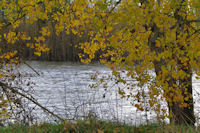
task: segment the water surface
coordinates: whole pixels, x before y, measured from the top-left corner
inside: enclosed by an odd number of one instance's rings
[[[106,76],[112,72],[104,66],[99,64],[84,65],[79,63],[53,62],[46,62],[32,61],[28,62],[34,69],[40,73],[40,76],[38,75],[28,67],[24,66],[21,67],[24,74],[24,76],[30,77],[30,80],[36,84],[32,87],[35,90],[34,95],[38,102],[50,110],[64,118],[69,119],[83,119],[90,115],[96,116],[97,118],[105,120],[110,120],[124,122],[137,125],[143,123],[145,123],[147,119],[153,122],[156,118],[156,114],[153,112],[140,112],[132,105],[130,100],[121,99],[118,93],[118,85],[114,85],[113,81],[108,81],[108,89],[106,90],[101,86],[94,88],[90,88],[89,85],[95,82],[89,77],[98,71],[100,76]],[[48,115],[44,112],[37,106],[36,110],[39,120],[44,121],[50,121],[55,119]],[[200,85],[200,82],[194,78],[193,81],[193,88],[197,92]],[[197,104],[199,100],[195,92],[195,109],[196,115],[198,115],[199,109],[199,104]]]

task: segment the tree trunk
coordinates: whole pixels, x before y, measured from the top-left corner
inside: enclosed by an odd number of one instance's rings
[[[168,103],[169,113],[171,113],[170,123],[173,123],[181,125],[182,124],[190,125],[194,126],[195,120],[194,112],[194,108],[192,92],[192,73],[189,73],[189,76],[184,78],[184,80],[181,80],[179,81],[182,87],[180,88],[180,92],[184,98],[184,99],[183,103],[187,105],[186,107],[180,107],[180,103],[171,102],[173,103],[169,104],[171,103]],[[179,89],[178,87],[177,89]]]
[[[182,70],[187,75],[182,79],[176,79],[176,80],[172,78],[172,74],[167,76],[171,79],[167,81],[164,82],[168,82],[168,86],[173,88],[174,90],[170,92],[164,92],[168,94],[167,98],[169,98],[170,103],[168,103],[169,113],[171,113],[172,117],[170,118],[170,122],[174,122],[176,124],[181,124],[194,125],[195,121],[194,112],[194,107],[192,91],[192,69],[189,62],[185,62],[189,65],[184,66],[179,59],[181,57],[177,57],[177,55],[173,55],[172,59],[176,59],[178,60],[177,65],[178,63],[178,70]],[[156,53],[157,54],[162,53],[164,48],[160,47],[159,48],[155,46],[156,42],[156,41],[159,37],[163,37],[165,33],[160,31],[160,30],[152,20],[150,25],[146,25],[150,27],[152,32],[149,37],[148,44],[151,51]],[[184,30],[184,19],[183,17],[179,15],[179,13],[181,9],[187,9],[184,4],[185,0],[181,0],[180,4],[177,8],[174,14],[174,16],[177,21],[177,29],[176,33],[177,37],[182,33],[187,32],[187,30]],[[156,60],[153,62],[155,70],[157,76],[158,76],[163,73],[162,72],[161,66],[168,66],[167,62],[165,60],[161,59],[158,61]],[[175,89],[177,92],[179,89],[179,94],[180,92],[183,97],[183,101],[179,102],[173,102],[173,97],[174,95],[170,97],[169,93],[172,93],[176,95]],[[184,52],[184,53],[183,57],[187,57],[188,60],[190,59],[187,56],[186,49],[185,47],[180,44],[178,44],[180,50]],[[143,4],[148,4],[148,0],[141,0],[140,3]],[[178,87],[174,88],[174,84],[178,85]],[[186,105],[181,107],[181,103],[182,104]],[[187,14],[186,10],[183,13]],[[160,1],[158,0],[159,5]]]
[[[169,87],[172,87],[175,89],[179,89],[179,90],[183,97],[184,98],[183,103],[187,105],[186,107],[181,107],[181,103],[175,102],[168,103],[168,107],[170,115],[171,113],[170,123],[174,123],[179,125],[184,124],[194,126],[195,121],[194,110],[193,96],[192,89],[192,70],[190,70],[182,68],[182,70],[189,76],[185,76],[185,78],[181,80],[182,79],[178,80],[179,82],[179,87],[177,88],[175,88],[172,86],[178,82],[172,78],[172,76],[168,75],[170,76],[170,80],[168,82]],[[154,62],[155,69],[156,75],[159,75],[159,73],[163,73],[161,71],[161,65],[163,65],[163,62]],[[173,101],[173,97],[169,97],[171,96],[167,97],[171,99],[170,101]],[[176,96],[175,91],[171,91],[173,92],[167,92],[170,93],[174,93]]]
[[[177,43],[178,46],[180,50],[181,51],[185,54],[182,55],[188,59],[188,60],[183,63],[179,56],[177,62],[178,66],[177,66],[179,71],[181,70],[186,74],[183,79],[179,79],[178,82],[178,88],[176,89],[179,89],[181,94],[183,97],[183,101],[182,103],[186,105],[182,107],[180,107],[180,103],[173,103],[172,106],[169,106],[169,110],[172,114],[172,120],[170,121],[174,121],[177,124],[185,124],[194,126],[195,121],[194,110],[193,96],[192,89],[192,69],[190,65],[190,59],[188,56],[186,48],[187,46],[182,45],[181,43]],[[178,41],[180,35],[183,33],[188,33],[188,32],[187,28],[185,31],[185,26],[183,22],[185,21],[183,17],[179,13],[182,7],[183,9],[183,13],[186,14],[187,14],[185,5],[184,4],[185,0],[182,0],[179,6],[176,10],[174,14],[175,18],[176,19],[178,24],[179,24],[177,29],[176,32],[176,38]],[[186,64],[188,65],[184,65],[184,63]],[[186,40],[185,40],[186,42],[188,41]],[[189,43],[188,45],[190,45]]]
[[[194,125],[195,121],[194,112],[194,108],[192,90],[192,71],[191,66],[188,65],[186,66],[179,61],[178,61],[179,69],[186,73],[187,76],[184,77],[184,79],[174,80],[170,74],[169,76],[170,80],[168,82],[169,87],[173,87],[174,89],[180,89],[180,93],[181,93],[184,99],[183,102],[185,104],[187,104],[187,107],[180,107],[180,105],[181,103],[176,103],[174,102],[168,103],[169,113],[173,114],[172,115],[170,122],[174,122],[176,124],[183,124]],[[152,29],[153,34],[150,36],[149,41],[149,46],[151,50],[152,51],[156,51],[154,52],[159,53],[163,51],[163,50],[164,49],[155,47],[155,42],[158,37],[162,35],[156,25],[152,25],[153,28]],[[155,61],[153,62],[155,70],[157,76],[161,74],[162,73],[161,66],[165,66],[169,65],[165,62],[166,61],[161,59],[160,61]],[[175,88],[172,86],[175,84],[177,84],[177,80],[179,83],[178,88]],[[173,97],[167,97],[170,98],[172,102],[173,101]],[[184,48],[182,47],[179,49],[184,51]],[[189,64],[189,61],[186,63]],[[185,56],[187,55],[185,52]],[[170,92],[173,93],[175,92]]]

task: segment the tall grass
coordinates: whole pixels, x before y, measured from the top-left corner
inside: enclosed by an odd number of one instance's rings
[[[72,122],[68,121],[66,121],[62,123],[43,123],[39,125],[36,124],[32,126],[16,125],[18,124],[7,126],[9,127],[1,127],[0,129],[0,133],[72,133],[70,132],[79,133],[129,133],[193,133],[197,132],[196,133],[200,132],[200,128],[198,129],[186,126],[180,126],[165,124],[154,123],[147,125],[141,125],[137,127],[135,126],[119,123],[116,122],[102,121],[95,119],[87,119],[89,120],[76,121]]]

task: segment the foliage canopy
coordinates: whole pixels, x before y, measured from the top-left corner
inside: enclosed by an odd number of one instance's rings
[[[0,3],[0,9],[3,15],[0,25],[1,35],[1,40],[8,45],[15,46],[19,40],[23,40],[23,46],[35,49],[35,54],[40,56],[42,52],[49,50],[45,46],[45,38],[50,35],[48,27],[41,27],[41,36],[33,37],[28,36],[25,32],[17,30],[20,24],[31,24],[39,20],[47,22],[54,21],[57,35],[64,30],[68,35],[71,31],[74,35],[81,36],[87,32],[90,39],[85,42],[77,46],[83,50],[80,54],[81,61],[85,63],[90,63],[98,54],[96,53],[101,53],[99,57],[101,62],[111,68],[115,77],[116,81],[127,85],[126,89],[132,90],[128,93],[119,87],[119,93],[124,97],[132,97],[136,98],[138,102],[134,104],[138,109],[143,110],[144,101],[143,96],[148,95],[148,108],[157,111],[160,117],[170,117],[175,116],[175,119],[181,119],[177,113],[181,111],[187,116],[192,115],[191,120],[194,123],[193,101],[191,81],[193,72],[200,77],[200,49],[199,45],[200,39],[199,19],[200,13],[199,9],[200,5],[200,0],[121,0],[117,1],[111,0],[50,0],[2,0]],[[1,66],[1,77],[9,76],[8,69],[4,65],[8,66],[19,61],[20,61],[19,54],[21,52],[14,49],[5,49],[1,48],[0,52]],[[130,93],[137,87],[147,86],[148,90],[145,94],[141,89],[137,89],[137,93]],[[168,103],[169,113],[161,105],[160,100],[164,100]],[[128,77],[137,81],[137,82],[128,83],[122,76],[122,73]],[[151,71],[155,72],[156,76],[150,72]]]

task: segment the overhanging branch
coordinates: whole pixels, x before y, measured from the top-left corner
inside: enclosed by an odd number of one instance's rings
[[[33,99],[22,93],[18,91],[12,87],[7,85],[7,84],[0,81],[0,86],[4,89],[8,89],[12,91],[12,92],[21,96],[25,98],[33,103],[38,106],[43,110],[47,112],[58,119],[62,121],[64,121],[64,119],[59,116],[56,114],[55,114],[46,108],[44,107],[39,103]]]

